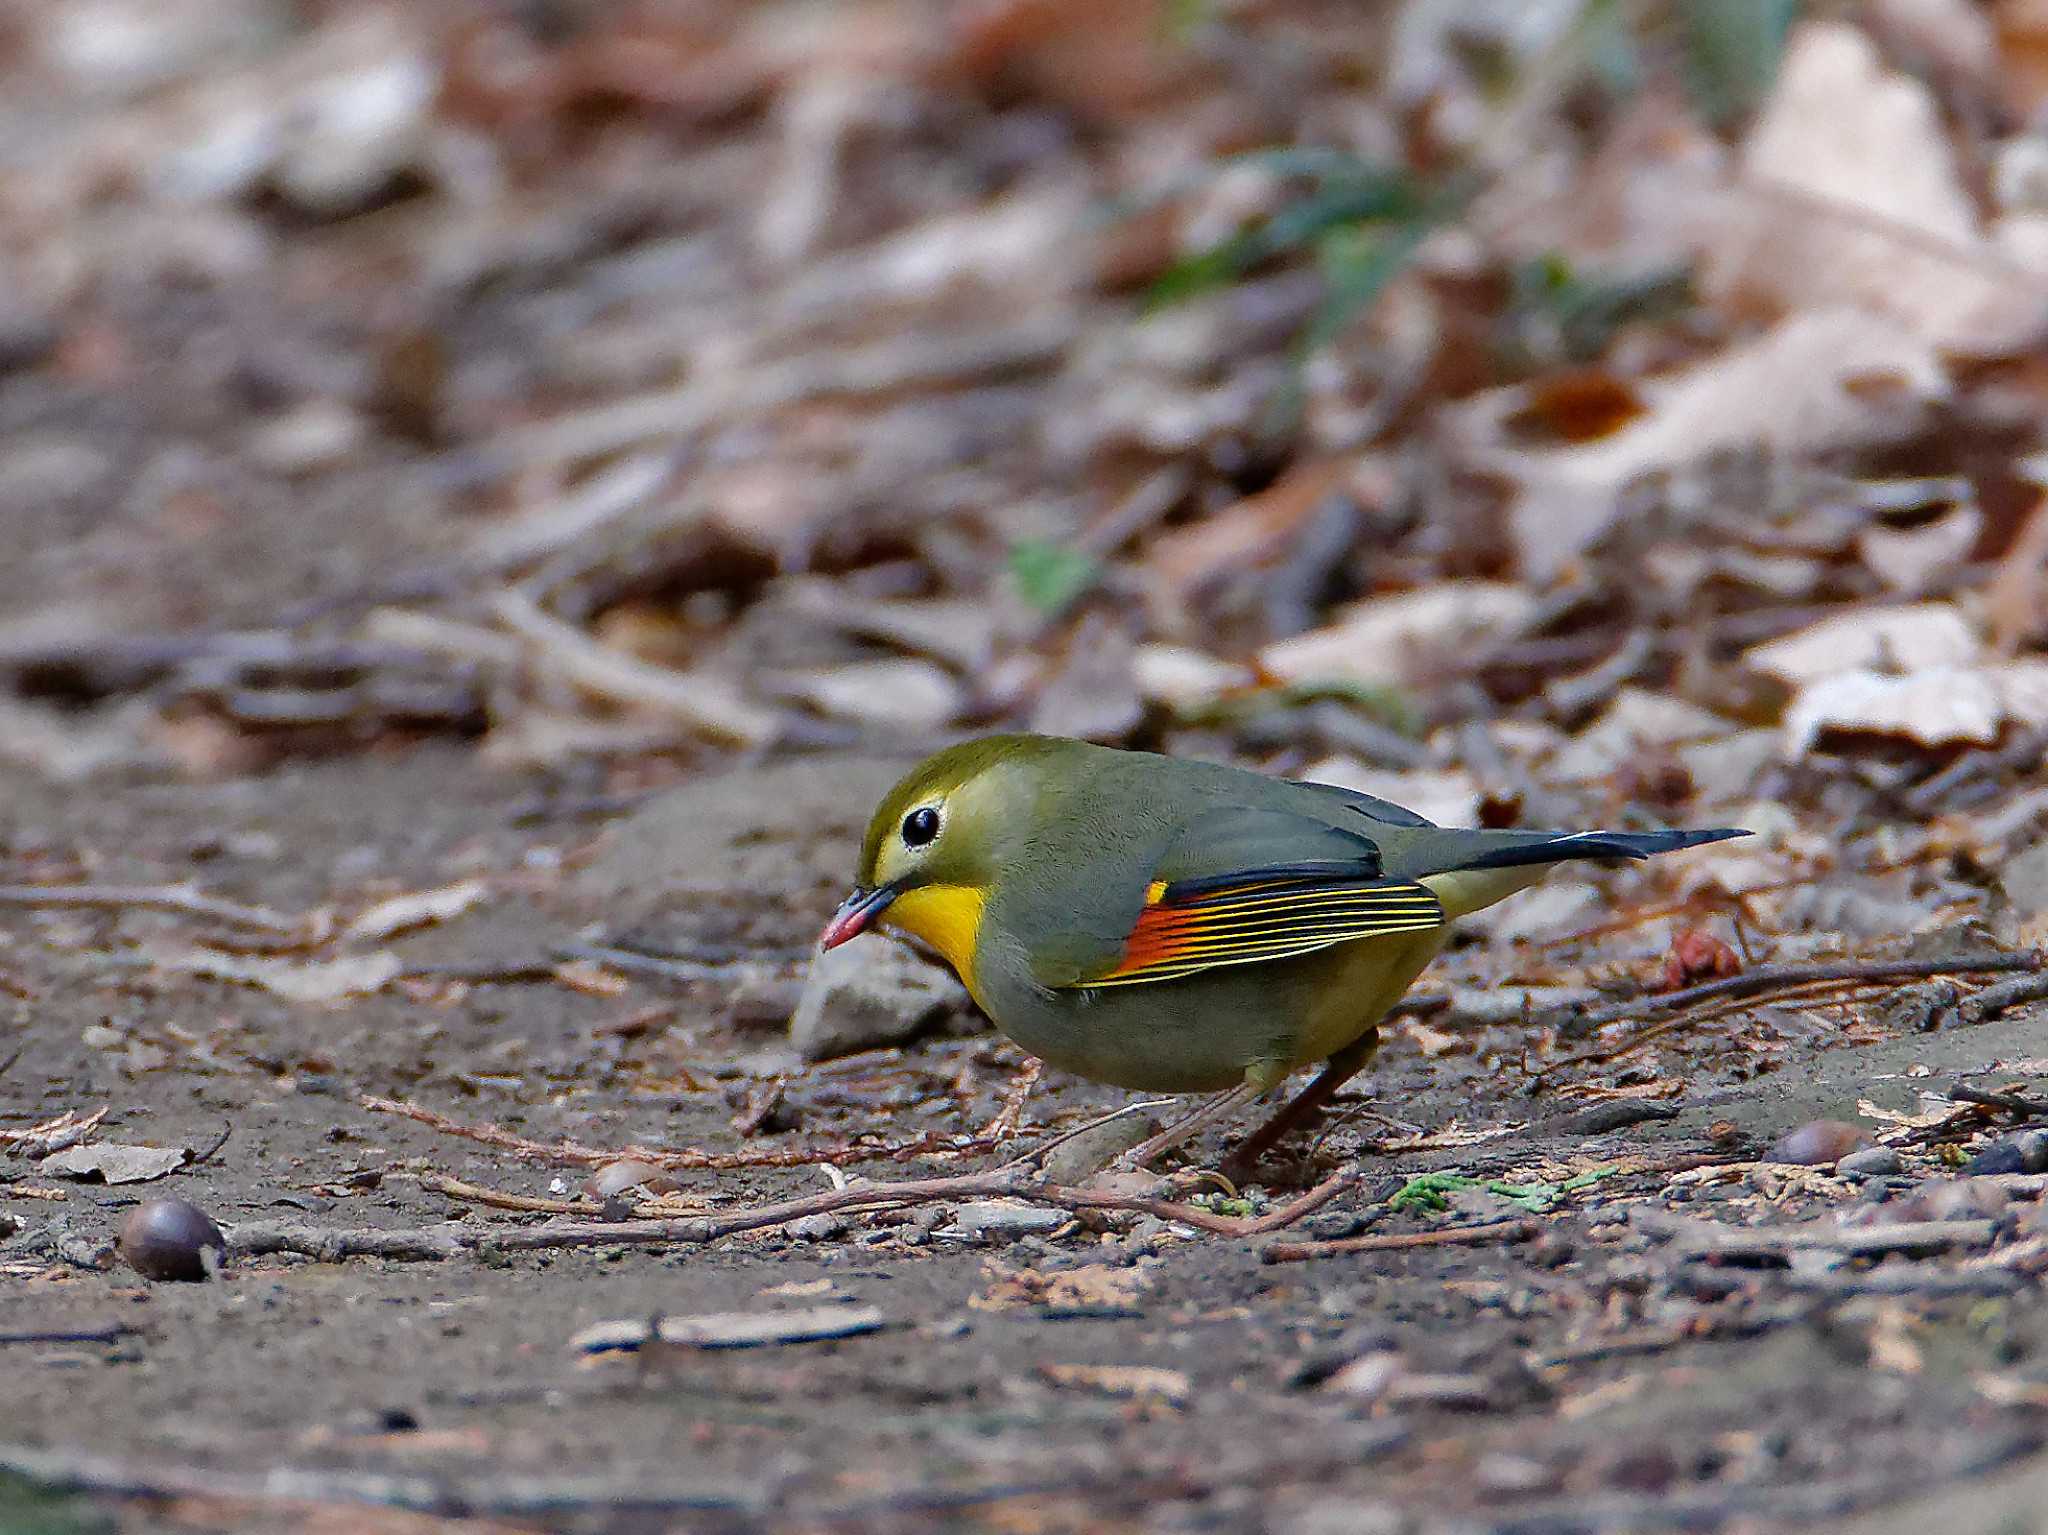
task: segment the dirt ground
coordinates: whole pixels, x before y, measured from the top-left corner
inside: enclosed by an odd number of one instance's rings
[[[1290,1237],[1431,1229],[1518,1212],[1500,1196],[1465,1193],[1452,1214],[1390,1213],[1381,1202],[1409,1176],[1449,1166],[1526,1185],[1537,1170],[1623,1169],[1558,1199],[1535,1241],[1262,1262],[1262,1241],[1206,1236],[1153,1219],[972,1235],[948,1218],[858,1215],[701,1246],[472,1255],[444,1262],[238,1258],[214,1284],[151,1284],[50,1256],[60,1233],[81,1261],[142,1196],[174,1191],[233,1226],[282,1218],[333,1228],[539,1223],[430,1190],[433,1173],[516,1194],[572,1193],[584,1170],[528,1160],[365,1105],[384,1097],[546,1141],[712,1149],[976,1130],[995,1114],[1017,1058],[973,1032],[802,1070],[779,1031],[725,1022],[730,981],[508,979],[590,930],[683,954],[749,952],[788,972],[843,877],[858,810],[894,764],[821,755],[704,779],[608,817],[588,817],[437,747],[199,787],[138,782],[88,796],[10,780],[6,824],[15,856],[79,857],[101,884],[181,882],[286,912],[474,876],[489,893],[464,915],[393,943],[411,978],[378,994],[316,1007],[131,959],[190,930],[189,916],[92,910],[9,914],[4,964],[19,1051],[0,1079],[0,1127],[106,1106],[105,1139],[216,1152],[161,1183],[105,1188],[9,1166],[0,1208],[20,1230],[0,1251],[11,1495],[0,1528],[371,1528],[778,1529],[1512,1530],[1778,1528],[1946,1491],[1991,1501],[1972,1528],[2038,1528],[2048,1324],[2025,1235],[1996,1258],[1717,1265],[1678,1258],[1649,1212],[1775,1224],[1902,1190],[1939,1162],[1909,1151],[1913,1176],[1862,1184],[1809,1169],[1738,1166],[1722,1181],[1671,1174],[1687,1152],[1711,1159],[1868,1098],[1910,1109],[1915,1072],[1952,1076],[2048,1055],[2048,1012],[1851,1046],[1809,1037],[1752,1082],[1697,1075],[1677,1117],[1590,1135],[1570,1104],[1511,1068],[1512,1043],[1434,1060],[1399,1035],[1365,1085],[1404,1124],[1523,1127],[1462,1148],[1371,1154],[1357,1120],[1322,1143],[1328,1166],[1362,1154],[1369,1176]],[[594,1322],[838,1306],[876,1308],[881,1326],[854,1337],[740,1349],[579,1356],[569,1340]],[[822,1188],[821,1168],[685,1173],[685,1191],[721,1207]],[[1114,1104],[1116,1094],[1048,1079],[1027,1105],[1027,1132]],[[795,1128],[742,1139],[733,1106],[763,1082],[782,1082]],[[28,1485],[96,1488],[84,1501],[44,1502]],[[1475,948],[1447,960],[1452,975],[1486,963]]]
[[[1970,1009],[2048,933],[2043,841],[2043,647],[2040,304],[1961,178],[1996,180],[2039,235],[2041,70],[1999,115],[1961,52],[1937,107],[1899,108],[1905,76],[1832,6],[1812,30],[1769,138],[1687,132],[1661,94],[1641,117],[1527,40],[1407,39],[1426,97],[1360,87],[1400,15],[1508,7],[1168,6],[1192,37],[1163,50],[1154,6],[366,5],[0,5],[0,1398],[0,1532],[895,1531],[1569,1535],[1582,1531],[2048,1532],[2048,1141],[2048,1003]],[[618,1213],[580,1191],[624,1147],[664,1157],[681,1187],[643,1213],[684,1223],[877,1181],[973,1174],[1127,1100],[1049,1072],[1000,1140],[1024,1058],[964,1011],[912,1042],[811,1065],[789,1043],[790,1007],[878,792],[925,746],[995,723],[1396,781],[1503,825],[1753,824],[1757,838],[1531,890],[1448,952],[1322,1129],[1242,1191],[1203,1180],[1230,1136],[1198,1142],[1167,1192],[1033,1203],[933,1195],[700,1240],[544,1235]],[[131,1210],[170,1195],[210,1211],[235,1247],[211,1283],[145,1283],[110,1247]],[[1768,992],[1659,1012],[1658,978],[1689,923]],[[1783,239],[1683,187],[1768,165]],[[2030,312],[1957,353],[1958,270]],[[1857,1126],[1861,1172],[1766,1157],[1822,1120]],[[1888,194],[1927,181],[1966,265],[1939,266]],[[146,1181],[91,1182],[65,1156],[171,1152]],[[1462,156],[1522,142],[1465,229]],[[1719,270],[1719,292],[1660,318],[1666,268]],[[681,1341],[592,1352],[585,1330],[656,1323]],[[1202,1229],[1274,1216],[1336,1176],[1334,1198],[1264,1234]],[[1866,137],[1878,202],[1824,179]],[[400,120],[333,169],[361,103]],[[1253,184],[1243,154],[1337,143]],[[1883,968],[1817,990],[1780,966]],[[2032,6],[1955,10],[2036,36]],[[1511,988],[1570,985],[1592,1018]],[[1377,157],[1408,143],[1417,171],[1383,184]],[[1392,185],[1394,215],[1344,210]]]

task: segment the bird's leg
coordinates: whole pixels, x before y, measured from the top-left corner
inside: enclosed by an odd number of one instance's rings
[[[1235,1112],[1258,1097],[1264,1089],[1255,1082],[1247,1081],[1210,1097],[1208,1101],[1118,1158],[1116,1165],[1129,1169],[1143,1169],[1166,1152],[1179,1146],[1213,1122]]]
[[[1377,1030],[1371,1030],[1330,1057],[1322,1071],[1298,1094],[1232,1151],[1221,1171],[1234,1182],[1244,1182],[1261,1157],[1329,1101],[1337,1091],[1366,1065],[1378,1046]]]

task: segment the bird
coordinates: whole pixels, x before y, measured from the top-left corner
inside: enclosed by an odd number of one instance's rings
[[[874,928],[916,941],[942,958],[1001,1032],[1041,1061],[1100,1083],[1157,1094],[1213,1093],[1210,1101],[1125,1155],[1123,1165],[1142,1168],[1217,1121],[1274,1092],[1297,1069],[1322,1063],[1320,1075],[1232,1153],[1228,1167],[1243,1174],[1364,1066],[1376,1047],[1378,1025],[1444,945],[1454,922],[1534,883],[1561,861],[1635,859],[1749,834],[1743,829],[1565,832],[1444,828],[1394,803],[1342,787],[1047,735],[995,734],[944,747],[912,768],[882,798],[865,831],[855,883],[819,937],[820,953]]]

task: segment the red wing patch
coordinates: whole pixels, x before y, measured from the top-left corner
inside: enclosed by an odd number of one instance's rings
[[[1176,899],[1175,887],[1157,882],[1147,890],[1147,902],[1127,939],[1123,957],[1112,970],[1083,984],[1091,986],[1127,985],[1174,979],[1216,966],[1275,961],[1364,938],[1422,931],[1442,925],[1444,918],[1438,899],[1422,885],[1398,880],[1313,881],[1250,875],[1234,886],[1204,879],[1198,893]]]

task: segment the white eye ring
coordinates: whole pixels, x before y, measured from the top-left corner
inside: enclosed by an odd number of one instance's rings
[[[913,810],[906,815],[899,829],[900,838],[907,847],[916,848],[926,846],[936,839],[941,828],[941,816],[939,810],[932,806],[922,806]]]

